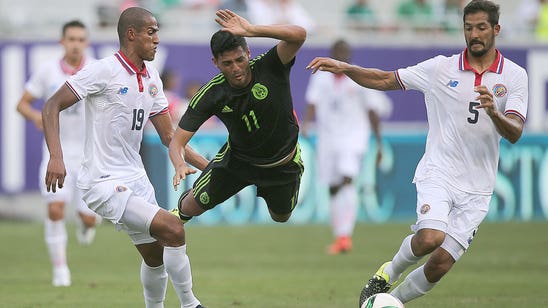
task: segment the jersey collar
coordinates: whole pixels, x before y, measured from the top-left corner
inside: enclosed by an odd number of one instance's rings
[[[487,70],[501,75],[502,71],[504,63],[504,58],[501,53],[497,48],[496,51],[496,57],[494,61],[491,65]],[[475,72],[477,71],[473,68],[471,66],[466,58],[467,48],[465,48],[465,50],[460,54],[459,63],[459,69],[462,71],[466,70]]]
[[[150,76],[146,67],[145,63],[143,63],[143,66],[141,70],[138,69],[120,49],[115,55],[116,57],[129,74],[132,75],[137,74],[148,78]]]
[[[63,73],[67,75],[72,75],[76,74],[79,70],[81,70],[86,62],[86,60],[84,56],[77,67],[73,67],[68,64],[64,59],[64,58],[60,60],[60,67]]]

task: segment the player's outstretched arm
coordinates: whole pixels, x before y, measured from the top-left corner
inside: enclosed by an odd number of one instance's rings
[[[394,72],[370,68],[365,68],[355,65],[350,64],[330,58],[324,57],[316,57],[307,65],[306,69],[312,70],[312,74],[319,70],[339,74],[341,73],[346,75],[363,87],[385,91],[388,90],[402,89],[396,79]]]
[[[64,184],[64,179],[66,175],[66,171],[63,160],[63,156],[59,134],[59,112],[79,101],[78,100],[74,93],[70,91],[68,87],[64,85],[49,99],[46,102],[42,110],[42,117],[45,139],[50,155],[50,159],[48,163],[45,181],[47,191],[51,191],[56,192],[56,188],[62,188]]]
[[[278,55],[282,63],[285,64],[289,63],[295,56],[297,52],[306,39],[306,30],[300,26],[294,25],[257,25],[251,24],[244,18],[229,10],[219,10],[216,12],[217,18],[214,20],[223,27],[222,30],[231,32],[232,34],[244,37],[267,37],[280,40],[280,42],[277,47]]]
[[[170,160],[175,170],[175,174],[173,178],[173,186],[176,191],[179,184],[180,184],[181,180],[185,180],[188,174],[192,174],[197,171],[188,165],[186,160],[187,156],[186,150],[188,143],[194,134],[194,132],[190,132],[177,127],[169,145],[168,151]],[[192,156],[192,153],[189,155]]]
[[[25,90],[19,101],[17,105],[17,111],[26,119],[32,121],[36,128],[42,131],[43,129],[42,120],[42,116],[41,111],[33,108],[32,104],[35,100],[32,94]]]

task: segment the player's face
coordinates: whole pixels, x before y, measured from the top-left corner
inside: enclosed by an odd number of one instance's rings
[[[247,47],[245,51],[241,46],[233,50],[222,52],[217,58],[213,58],[213,63],[223,74],[231,86],[235,88],[245,88],[251,81],[251,71],[249,63],[250,56],[250,52]]]
[[[65,32],[60,42],[63,46],[65,50],[65,56],[68,60],[76,62],[80,61],[84,55],[85,51],[88,46],[88,40],[87,33],[86,29],[79,27],[69,27],[65,29]]]
[[[156,20],[153,16],[147,16],[145,23],[145,26],[138,30],[135,35],[135,40],[136,44],[135,49],[139,57],[143,60],[150,61],[154,60],[157,49],[159,42],[159,37],[158,33],[159,29],[158,24]]]
[[[488,14],[484,12],[478,12],[476,13],[465,15],[464,26],[464,34],[468,50],[473,57],[481,57],[493,48],[495,44],[495,38],[498,34],[500,30],[500,25],[492,26],[488,20]]]

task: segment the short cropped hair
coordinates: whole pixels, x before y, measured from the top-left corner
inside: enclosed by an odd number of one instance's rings
[[[244,37],[238,36],[226,31],[218,30],[220,31],[215,32],[212,37],[210,43],[211,52],[215,59],[217,59],[219,55],[226,51],[230,51],[235,49],[241,47],[245,50],[247,47],[247,43]]]
[[[81,21],[77,20],[71,20],[73,21],[66,22],[62,27],[62,37],[64,37],[68,28],[72,28],[74,27],[86,29],[86,27]]]
[[[466,5],[463,11],[463,23],[466,16],[472,14],[479,12],[484,12],[488,14],[488,19],[491,26],[496,26],[499,22],[500,10],[500,6],[491,1],[487,0],[473,0]]]

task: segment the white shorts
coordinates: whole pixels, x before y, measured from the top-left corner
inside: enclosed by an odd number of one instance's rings
[[[319,146],[317,156],[318,164],[318,175],[320,180],[327,185],[332,186],[341,184],[344,177],[354,178],[358,176],[361,170],[363,156],[363,152],[349,151],[343,148],[336,148],[324,146]]]
[[[39,186],[41,194],[48,204],[55,202],[62,202],[73,205],[78,212],[88,215],[94,215],[94,212],[88,208],[82,197],[83,193],[82,189],[78,188],[76,184],[79,170],[80,168],[80,159],[65,160],[65,166],[67,173],[65,179],[63,188],[59,189],[54,193],[53,191],[47,192],[45,184],[45,178],[47,169],[47,165],[49,161],[49,154],[45,153],[45,159],[43,159],[40,166],[39,179]]]
[[[120,180],[113,180],[105,181],[95,185],[89,189],[85,189],[83,198],[89,208],[104,218],[112,222],[118,230],[125,230],[131,238],[134,245],[149,243],[156,241],[150,234],[150,225],[154,217],[160,209],[155,198],[154,189],[146,175],[136,180],[129,182],[124,182]]]
[[[416,183],[417,193],[417,223],[410,228],[415,232],[421,229],[427,228],[439,230],[444,232],[458,242],[465,251],[468,248],[474,237],[480,224],[486,216],[488,211],[491,195],[482,195],[463,192],[444,183],[438,179],[424,179]]]

